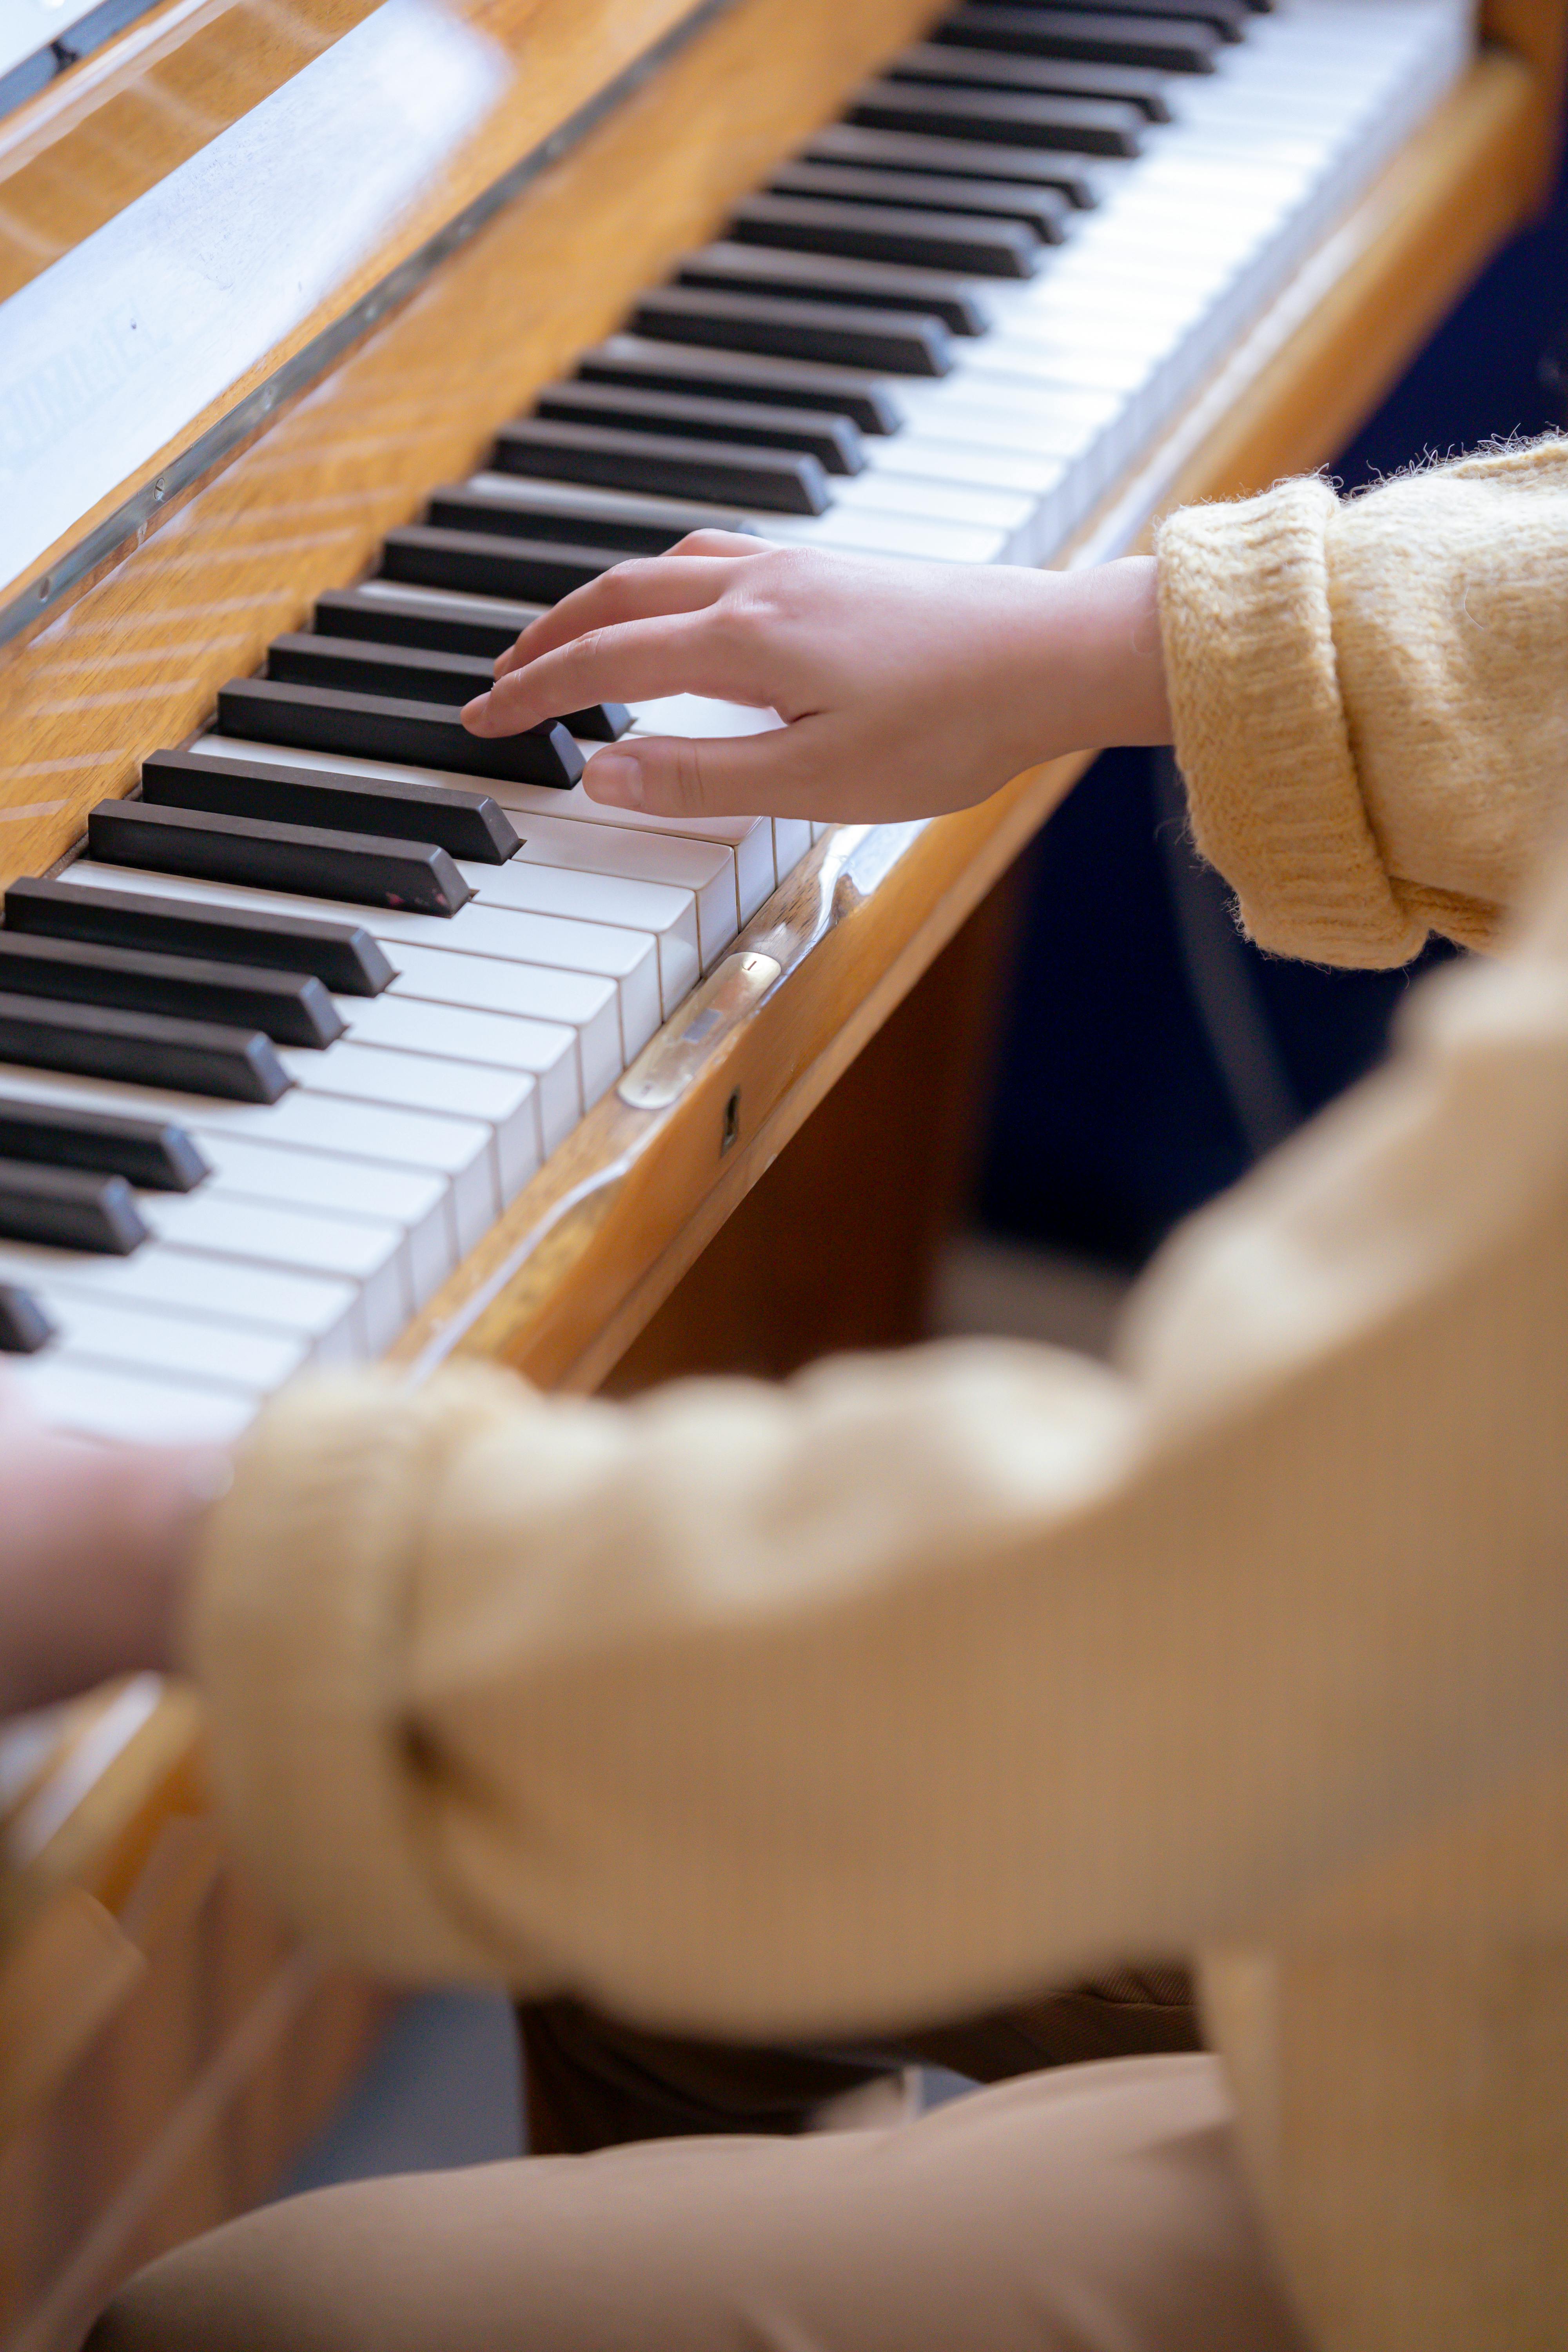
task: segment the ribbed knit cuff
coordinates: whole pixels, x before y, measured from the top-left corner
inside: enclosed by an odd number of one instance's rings
[[[215,1777],[235,1841],[279,1902],[301,1927],[387,1978],[496,1980],[501,1972],[482,1937],[442,1902],[439,1858],[422,1790],[440,1759],[420,1758],[405,1682],[408,1620],[432,1495],[456,1441],[518,1404],[516,1384],[479,1370],[449,1372],[428,1391],[415,1391],[387,1377],[301,1382],[271,1404],[242,1454],[233,1490],[219,1507],[200,1563],[186,1629],[186,1652],[209,1703]]]
[[[1419,951],[1426,930],[1396,897],[1370,827],[1350,746],[1337,672],[1328,590],[1325,536],[1339,502],[1326,482],[1302,478],[1248,501],[1184,509],[1165,522],[1158,540],[1161,623],[1178,761],[1186,782],[1192,828],[1198,848],[1236,890],[1241,919],[1258,946],[1284,955],[1352,967],[1399,965]]]

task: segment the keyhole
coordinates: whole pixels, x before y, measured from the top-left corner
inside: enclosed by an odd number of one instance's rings
[[[724,1156],[739,1139],[741,1091],[737,1089],[729,1097],[724,1108],[721,1144],[721,1157]]]

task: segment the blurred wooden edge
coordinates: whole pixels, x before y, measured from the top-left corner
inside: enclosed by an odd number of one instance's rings
[[[1564,82],[1568,70],[1568,9],[1562,0],[1483,0],[1479,14],[1481,37],[1517,55],[1529,67],[1534,80],[1534,102],[1522,129],[1523,151],[1519,160],[1525,175],[1528,208],[1543,205],[1550,194],[1563,149]]]
[[[784,975],[749,1024],[730,1034],[673,1112],[628,1112],[614,1095],[599,1106],[470,1258],[395,1353],[405,1363],[457,1350],[489,1354],[579,1389],[602,1377],[734,1205],[1087,764],[1087,754],[1027,772],[979,808],[877,837],[848,827],[828,834],[738,944],[783,952]],[[1544,99],[1537,78],[1516,59],[1486,55],[1336,233],[1347,268],[1336,292],[1272,351],[1264,326],[1250,341],[1268,354],[1224,421],[1180,474],[1180,498],[1238,495],[1327,458],[1354,423],[1370,414],[1432,323],[1461,293],[1538,194],[1536,131]],[[133,1880],[163,1814],[200,1801],[199,1713],[189,1693],[174,1688],[151,1724],[6,1889],[1,1925],[14,1934],[63,1886],[82,1886],[110,1906]],[[716,1116],[741,1085],[742,1139],[720,1160]],[[887,869],[869,896],[837,887],[847,862]],[[584,1343],[569,1328],[582,1299],[595,1298],[603,1319]],[[498,1271],[515,1256],[519,1271],[497,1296],[487,1295]]]

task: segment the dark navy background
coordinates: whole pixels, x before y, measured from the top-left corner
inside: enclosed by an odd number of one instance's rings
[[[1169,786],[1153,754],[1118,751],[1097,761],[1028,853],[1027,908],[1004,1029],[977,1204],[977,1223],[994,1233],[1137,1265],[1177,1219],[1239,1175],[1261,1148],[1376,1062],[1413,972],[1365,974],[1324,971],[1263,958],[1232,930],[1220,887],[1184,846]],[[1498,257],[1331,472],[1347,489],[1396,471],[1428,454],[1470,449],[1492,436],[1540,433],[1561,420],[1561,398],[1541,362],[1568,329],[1568,173],[1548,214]]]

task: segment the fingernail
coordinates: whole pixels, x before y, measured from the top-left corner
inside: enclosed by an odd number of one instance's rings
[[[584,781],[590,798],[615,805],[640,809],[644,806],[644,791],[640,762],[619,752],[600,751],[588,763]]]
[[[460,714],[462,724],[471,731],[483,732],[489,714],[490,696],[488,691],[475,698],[463,708]]]

